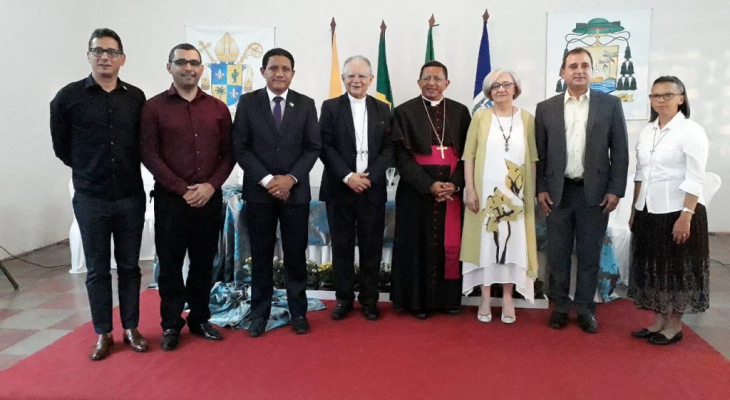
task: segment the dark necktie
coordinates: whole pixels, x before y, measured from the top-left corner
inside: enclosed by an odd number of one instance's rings
[[[274,118],[277,129],[280,127],[282,118],[282,114],[281,101],[284,99],[280,96],[277,96],[273,99],[275,103],[273,114]]]

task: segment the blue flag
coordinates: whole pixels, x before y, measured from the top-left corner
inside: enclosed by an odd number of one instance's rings
[[[489,45],[489,38],[487,24],[489,15],[486,11],[483,17],[483,31],[479,50],[474,91],[474,97],[472,109],[472,115],[479,109],[491,106],[491,103],[482,92],[482,87],[484,79],[489,73],[491,70],[491,63]]]

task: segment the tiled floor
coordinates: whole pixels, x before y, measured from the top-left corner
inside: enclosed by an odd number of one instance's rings
[[[49,345],[81,325],[91,320],[85,284],[86,274],[68,274],[70,267],[46,269],[26,264],[16,260],[7,260],[3,263],[21,287],[21,291],[14,291],[9,281],[0,272],[0,370],[8,368],[24,358]],[[67,243],[61,243],[23,256],[30,261],[45,265],[60,265],[70,262],[70,251]],[[140,262],[142,269],[142,289],[152,282],[152,262]],[[116,276],[113,272],[114,280],[113,288],[116,294]],[[114,304],[118,301],[115,293]]]
[[[21,287],[21,291],[14,291],[9,281],[0,273],[0,370],[10,367],[24,358],[49,345],[75,328],[91,320],[84,282],[86,274],[68,274],[69,267],[46,269],[26,264],[16,260],[2,261]],[[730,236],[710,236],[711,266],[711,308],[703,314],[688,315],[683,319],[690,327],[730,360]],[[24,257],[30,261],[45,265],[56,265],[68,263],[71,257],[68,244],[61,243],[32,253]],[[141,262],[142,272],[142,289],[153,281],[151,262]]]

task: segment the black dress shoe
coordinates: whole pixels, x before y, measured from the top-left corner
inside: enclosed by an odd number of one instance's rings
[[[650,331],[649,329],[645,328],[643,329],[631,332],[631,336],[635,338],[644,339],[649,339],[657,333],[657,332]]]
[[[664,334],[659,332],[653,335],[649,340],[650,344],[661,345],[669,345],[681,341],[683,337],[683,333],[680,331],[670,338],[667,338]]]
[[[218,341],[223,339],[223,337],[219,331],[213,327],[208,321],[202,323],[188,324],[189,330],[192,334],[204,337],[205,339]]]
[[[374,304],[369,304],[367,305],[363,305],[363,314],[366,319],[371,320],[373,321],[378,319],[379,317],[379,311],[376,305]]]
[[[307,334],[309,330],[309,324],[305,316],[298,316],[293,319],[293,331],[297,334]]]
[[[97,361],[106,358],[111,352],[114,343],[113,338],[111,333],[99,335],[98,339],[96,343],[93,348],[92,352],[90,356],[91,360]]]
[[[336,306],[333,311],[331,315],[331,320],[340,320],[344,319],[353,308],[353,304],[345,301],[338,301]]]
[[[442,308],[440,311],[445,314],[452,316],[457,316],[462,314],[462,310],[461,307],[445,307],[447,308]]]
[[[163,335],[160,341],[161,348],[165,351],[171,351],[175,350],[178,346],[179,342],[179,331],[175,329],[168,329],[163,331]]]
[[[148,348],[148,343],[147,339],[142,336],[136,328],[130,329],[124,329],[123,339],[124,343],[129,344],[134,351],[139,352],[145,352]]]
[[[265,331],[266,327],[266,321],[263,317],[254,318],[251,324],[248,329],[250,337],[258,337],[262,335]]]
[[[418,311],[413,315],[417,316],[415,317],[422,320],[426,320],[430,315],[430,313],[425,311]]]
[[[583,331],[589,333],[597,333],[598,329],[598,325],[594,315],[589,313],[585,313],[587,314],[582,314],[578,315],[578,324]]]
[[[561,329],[566,327],[568,322],[568,314],[563,312],[553,311],[550,317],[548,322],[550,327],[554,329]]]

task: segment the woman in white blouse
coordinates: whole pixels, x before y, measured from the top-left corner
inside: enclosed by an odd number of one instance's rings
[[[652,310],[656,313],[653,324],[631,333],[633,337],[647,339],[653,344],[666,345],[682,340],[681,320],[684,313],[705,311],[709,305],[709,255],[707,219],[702,190],[708,151],[708,140],[703,128],[689,118],[690,109],[684,85],[677,77],[663,75],[654,82],[649,97],[651,101],[651,122],[642,130],[636,147],[637,165],[632,213],[629,223],[632,229],[630,286],[628,294],[639,308]]]

